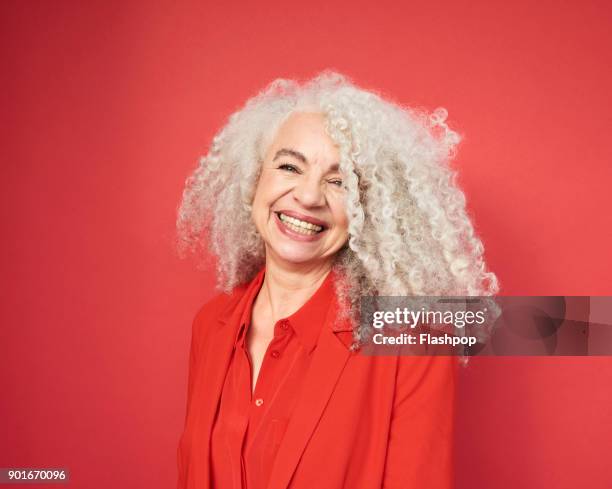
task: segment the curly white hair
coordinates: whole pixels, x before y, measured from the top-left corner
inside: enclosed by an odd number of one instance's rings
[[[465,207],[465,196],[456,183],[456,172],[448,166],[461,137],[446,125],[447,112],[440,108],[430,114],[424,110],[404,107],[384,99],[376,93],[359,88],[345,76],[333,71],[326,71],[302,84],[288,79],[277,79],[233,114],[214,138],[208,154],[200,159],[200,164],[187,179],[177,218],[178,249],[182,257],[192,251],[203,258],[208,247],[217,259],[217,287],[225,291],[250,280],[265,263],[264,246],[251,217],[251,205],[265,153],[279,126],[294,112],[316,110],[326,116],[326,131],[339,147],[341,171],[346,189],[346,208],[349,220],[349,244],[338,252],[334,266],[344,280],[336,281],[336,292],[349,317],[357,319],[360,296],[459,295],[494,295],[499,289],[497,277],[485,268],[482,243],[476,235]],[[366,334],[356,325],[353,331],[357,344]]]

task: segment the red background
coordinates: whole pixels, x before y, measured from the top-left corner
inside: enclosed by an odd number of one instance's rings
[[[188,346],[191,321],[199,305],[212,295],[213,274],[195,271],[193,262],[177,260],[172,247],[174,217],[184,180],[229,114],[276,76],[308,77],[329,66],[403,103],[448,108],[451,124],[465,136],[457,161],[468,204],[486,248],[487,259],[508,295],[611,294],[611,120],[610,3],[602,1],[544,2],[475,1],[370,3],[309,1],[295,6],[285,2],[42,2],[14,0],[1,2],[2,206],[0,370],[0,466],[66,466],[72,471],[72,488],[174,487],[175,452],[184,417]],[[463,373],[458,416],[458,488],[611,487],[612,393],[612,358],[475,359]]]

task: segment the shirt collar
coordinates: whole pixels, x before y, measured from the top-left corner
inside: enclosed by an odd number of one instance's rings
[[[295,312],[289,316],[282,318],[277,322],[287,321],[296,334],[298,339],[302,344],[307,352],[311,352],[316,346],[320,332],[335,294],[334,287],[334,271],[332,270],[326,277],[315,293]],[[244,341],[244,333],[250,324],[253,304],[262,285],[265,274],[265,268],[261,269],[249,285],[246,292],[247,298],[235,340],[236,345]]]

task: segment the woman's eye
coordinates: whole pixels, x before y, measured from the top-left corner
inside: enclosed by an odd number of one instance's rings
[[[341,188],[343,183],[342,180],[335,179],[328,182]]]
[[[298,168],[293,165],[289,164],[282,164],[277,168],[282,169],[291,172],[299,173],[299,172]]]

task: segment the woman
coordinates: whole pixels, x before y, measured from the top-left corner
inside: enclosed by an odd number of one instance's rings
[[[297,489],[448,488],[452,482],[452,437],[455,361],[452,357],[369,356],[358,354],[370,331],[358,322],[359,298],[364,295],[490,295],[497,290],[496,277],[485,270],[482,247],[467,216],[464,196],[454,183],[454,172],[447,166],[459,137],[447,127],[443,109],[430,115],[387,102],[376,94],[358,88],[340,74],[326,72],[304,84],[278,79],[236,112],[214,139],[210,151],[187,181],[177,220],[181,251],[200,251],[209,245],[217,259],[218,283],[223,292],[201,308],[193,323],[186,422],[178,451],[179,488],[252,489]]]

